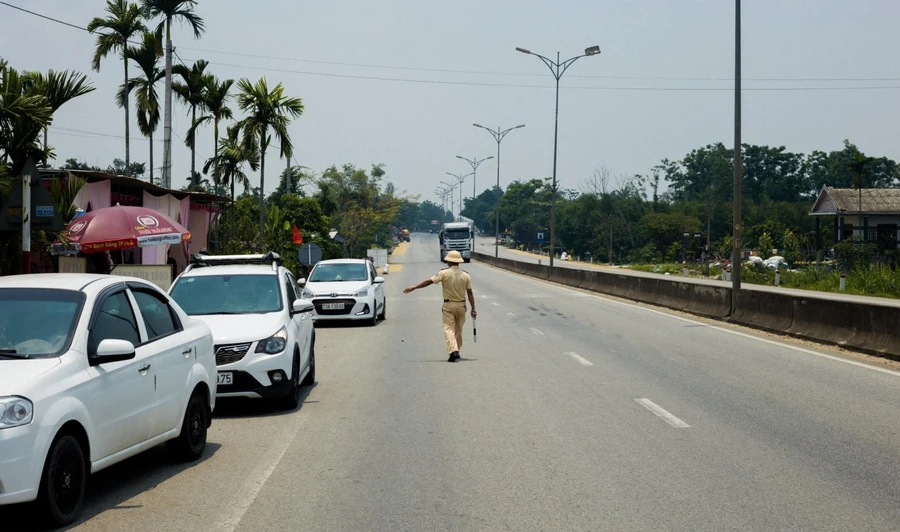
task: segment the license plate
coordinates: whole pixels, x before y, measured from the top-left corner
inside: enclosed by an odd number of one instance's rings
[[[218,373],[218,377],[217,382],[218,385],[233,385],[233,373],[229,372],[224,372],[222,373]]]
[[[344,308],[344,304],[342,303],[324,303],[322,306],[323,310],[343,310]]]

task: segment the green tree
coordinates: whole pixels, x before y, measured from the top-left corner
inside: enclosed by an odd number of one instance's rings
[[[129,82],[127,51],[129,40],[145,31],[141,10],[137,4],[122,0],[108,0],[106,10],[109,16],[105,18],[97,17],[90,21],[87,28],[90,33],[104,32],[98,34],[92,66],[95,71],[99,72],[101,60],[111,53],[118,52],[124,64],[124,84]],[[124,102],[125,116],[125,165],[126,169],[130,167],[130,127],[129,104],[127,97]]]
[[[221,120],[232,119],[232,111],[227,105],[230,98],[229,91],[234,82],[231,78],[223,81],[211,75],[204,78],[206,82],[205,97],[202,107],[205,113],[197,119],[188,134],[188,138],[194,139],[197,127],[209,121],[213,121],[214,145],[214,160],[218,160],[219,138],[219,127]],[[221,183],[221,177],[214,163],[213,170],[213,182],[217,188]]]
[[[248,148],[254,145],[258,146],[260,155],[260,189],[264,192],[260,196],[260,210],[259,214],[260,232],[260,244],[262,244],[265,206],[264,199],[265,153],[270,141],[269,130],[271,129],[281,148],[281,156],[288,158],[292,156],[293,148],[290,136],[287,129],[292,119],[300,116],[304,108],[301,98],[285,96],[283,87],[280,83],[270,90],[265,79],[262,78],[254,84],[247,78],[242,78],[238,83],[238,107],[248,115],[239,123],[242,130],[245,143]]]
[[[171,26],[174,21],[187,22],[193,31],[195,38],[199,39],[204,30],[204,20],[194,12],[197,0],[142,0],[142,7],[144,14],[148,19],[155,18],[161,19],[156,31],[165,30],[166,37],[165,46],[165,85],[164,130],[164,181],[163,186],[171,186],[170,164],[171,160],[171,126],[172,114],[173,70],[172,59],[173,49],[171,39]]]
[[[307,173],[305,167],[297,165],[293,165],[282,171],[277,188],[269,198],[269,203],[277,202],[280,197],[286,195],[305,196],[303,186],[314,182],[313,176]]]
[[[232,210],[229,216],[231,220],[231,235],[232,239],[236,238],[236,225],[237,216],[235,208],[236,199],[235,194],[235,184],[240,183],[244,188],[245,193],[250,189],[250,181],[244,170],[244,164],[249,165],[251,170],[256,171],[259,167],[259,150],[253,143],[249,145],[239,139],[239,128],[235,126],[228,129],[226,137],[219,141],[217,153],[215,157],[208,160],[203,169],[204,173],[208,173],[211,167],[217,168],[220,175],[219,186],[230,186],[230,194],[232,202]]]
[[[28,72],[26,76],[34,91],[42,94],[46,97],[52,113],[56,112],[61,106],[75,98],[92,92],[96,89],[90,84],[86,75],[80,73],[68,71],[58,72],[51,70],[46,74],[39,72]],[[48,129],[46,126],[43,131],[43,143],[45,155],[49,148],[48,143]],[[47,166],[46,156],[42,163]]]
[[[772,250],[774,249],[775,245],[772,238],[768,232],[763,232],[758,240],[759,251],[763,256],[764,258],[768,258],[772,254]]]
[[[172,89],[177,97],[190,108],[191,124],[185,137],[185,145],[191,149],[191,174],[196,174],[196,152],[195,131],[197,123],[197,109],[205,104],[208,98],[207,90],[212,80],[211,75],[205,72],[208,62],[204,60],[198,60],[189,68],[182,64],[174,65],[172,70],[174,75],[178,75],[183,82],[173,82]]]
[[[784,257],[787,263],[793,267],[801,260],[801,253],[799,240],[791,229],[786,229],[784,233],[783,241]]]
[[[164,72],[158,66],[158,59],[157,50],[159,46],[159,35],[151,32],[144,32],[142,46],[130,46],[126,52],[127,59],[134,61],[140,70],[141,76],[130,79],[127,84],[122,85],[117,94],[117,102],[120,107],[128,106],[128,95],[134,90],[139,131],[149,140],[149,174],[150,184],[154,183],[154,151],[153,134],[157,129],[160,118],[159,100],[156,89],[156,83],[164,77]]]

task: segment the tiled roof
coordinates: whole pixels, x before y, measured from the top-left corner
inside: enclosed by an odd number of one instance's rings
[[[890,188],[863,189],[859,191],[855,189],[839,189],[831,187],[824,187],[814,205],[811,214],[816,215],[824,215],[837,214],[841,212],[852,214],[862,211],[863,214],[900,214],[900,189]]]

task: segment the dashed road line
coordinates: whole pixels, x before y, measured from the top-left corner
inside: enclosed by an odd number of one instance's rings
[[[500,306],[499,303],[495,302],[491,302],[492,305],[495,306],[499,307]]]
[[[539,336],[543,336],[545,334],[538,329],[533,327],[528,329],[535,335]]]
[[[676,315],[669,312],[646,307],[633,303],[615,300],[601,295],[584,293],[571,288],[558,285],[548,281],[541,281],[546,285],[571,294],[576,297],[587,297],[601,300],[616,305],[624,306],[670,318],[676,320],[701,326],[710,329],[751,340],[791,350],[796,352],[814,356],[857,367],[893,376],[900,377],[900,371],[892,370],[853,360],[847,359],[778,341],[767,339],[754,335],[706,323],[696,320]],[[506,271],[499,268],[498,271]],[[514,275],[514,272],[506,272]]]
[[[690,426],[686,423],[647,398],[639,398],[634,400],[636,401],[648,410],[665,421],[674,428],[689,428]]]
[[[506,312],[507,316],[514,318],[518,317],[517,316],[517,315],[511,312]]]
[[[587,366],[593,366],[593,363],[592,363],[586,359],[574,352],[566,352],[565,354],[569,356],[582,364],[582,365]]]

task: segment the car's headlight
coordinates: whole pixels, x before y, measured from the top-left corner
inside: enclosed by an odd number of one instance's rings
[[[9,428],[29,424],[33,419],[33,406],[32,402],[22,397],[11,396],[9,397],[0,397],[0,429]]]
[[[367,296],[369,291],[369,287],[367,286],[366,286],[357,291],[354,295],[356,297],[365,297]]]
[[[312,299],[316,297],[316,295],[308,289],[304,288],[301,293],[301,298],[304,299]]]
[[[284,350],[287,343],[287,333],[286,328],[282,327],[279,331],[269,338],[259,341],[255,353],[277,354],[280,353]]]

